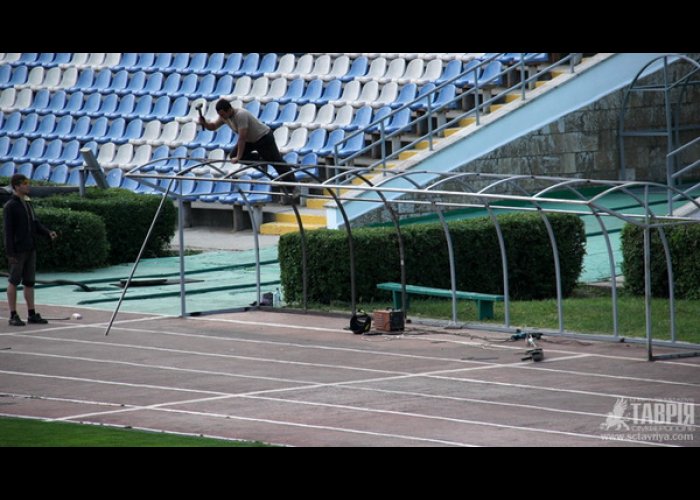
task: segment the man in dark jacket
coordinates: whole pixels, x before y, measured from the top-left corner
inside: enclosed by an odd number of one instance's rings
[[[28,178],[21,174],[14,174],[11,179],[11,184],[13,195],[5,205],[3,210],[4,226],[4,242],[9,265],[9,281],[7,289],[7,294],[10,311],[9,324],[13,326],[24,326],[25,322],[20,319],[16,311],[17,287],[20,283],[24,285],[24,296],[28,311],[28,322],[42,324],[48,323],[35,311],[34,298],[35,272],[36,262],[36,248],[35,239],[37,235],[47,236],[53,240],[57,237],[56,233],[45,227],[36,217],[28,196],[30,188]]]

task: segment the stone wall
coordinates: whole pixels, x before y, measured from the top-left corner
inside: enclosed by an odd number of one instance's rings
[[[598,179],[619,179],[621,166],[619,136],[620,117],[624,102],[625,89],[614,92],[590,105],[575,111],[550,124],[530,133],[467,164],[461,170],[466,171],[559,176]],[[624,150],[627,179],[645,180],[666,182],[666,156],[668,149],[667,139],[664,135],[660,137],[625,137]],[[666,114],[663,92],[636,91],[631,93],[626,109],[624,123],[624,131],[636,131],[657,129],[665,134],[666,124]],[[697,127],[683,132],[680,137],[681,144],[700,135],[700,96],[700,84],[686,86],[685,92],[680,85],[672,91],[670,101],[682,103],[675,109],[679,112],[681,127]],[[685,63],[671,66],[672,81],[687,73],[691,67]],[[663,83],[663,76],[660,71],[638,83],[643,86]],[[700,149],[690,153],[700,159]]]

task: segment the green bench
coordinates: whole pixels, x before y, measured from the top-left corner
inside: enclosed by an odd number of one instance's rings
[[[493,303],[497,301],[502,302],[505,296],[472,292],[456,291],[456,295],[458,299],[471,300],[476,302],[477,306],[479,320],[488,319],[493,319],[494,315],[493,310]],[[407,302],[407,310],[409,306],[410,295],[424,295],[449,298],[452,298],[452,291],[448,289],[443,289],[406,284]],[[390,282],[377,284],[377,288],[383,290],[392,291],[393,309],[402,309],[401,296],[402,288],[400,283]]]

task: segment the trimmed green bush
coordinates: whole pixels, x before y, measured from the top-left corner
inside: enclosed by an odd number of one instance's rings
[[[75,271],[99,267],[105,264],[109,251],[104,222],[97,216],[91,213],[67,209],[45,208],[36,208],[37,217],[41,220],[44,225],[58,233],[59,237],[52,242],[47,238],[39,237],[37,241],[37,270],[42,271]],[[7,261],[4,244],[4,238],[0,238],[0,261],[3,268],[7,269]],[[0,218],[0,230],[4,230],[2,218]]]
[[[556,297],[555,273],[551,246],[544,222],[538,214],[508,214],[497,217],[504,235],[508,260],[510,294],[512,298],[522,300]],[[494,224],[487,217],[449,223],[455,255],[458,290],[503,294],[503,280],[500,250]],[[307,232],[308,300],[325,303],[350,300],[350,263],[348,241],[345,231],[317,230]],[[377,290],[375,284],[387,281],[400,282],[398,236],[393,228],[358,228],[352,230],[355,259],[357,298],[361,301],[386,300],[389,292]],[[401,229],[404,242],[407,283],[411,284],[444,288],[450,288],[449,261],[444,231],[439,223],[406,226]],[[581,272],[585,247],[584,223],[574,215],[554,214],[549,216],[559,250],[564,296],[571,293]],[[287,302],[302,301],[301,241],[299,232],[281,236],[278,247],[282,282]]]
[[[665,233],[669,243],[675,287],[674,291],[675,297],[683,299],[700,299],[700,225],[692,224],[665,228]],[[621,236],[623,257],[622,269],[625,279],[625,289],[636,295],[644,295],[644,272],[643,229],[638,226],[628,224],[623,227]],[[669,297],[667,265],[665,254],[658,230],[652,230],[650,242],[651,283],[652,295],[656,297]]]
[[[115,264],[134,261],[140,249],[161,200],[160,196],[138,194],[122,189],[107,189],[87,188],[85,197],[81,197],[77,194],[51,197],[35,201],[36,206],[63,208],[90,212],[97,215],[104,221],[110,248],[108,263]],[[177,210],[172,203],[166,201],[164,205],[144,253],[143,258],[164,256],[175,231],[177,215]]]

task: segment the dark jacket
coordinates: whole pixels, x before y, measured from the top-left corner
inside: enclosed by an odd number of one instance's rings
[[[6,255],[12,257],[21,253],[30,251],[36,249],[35,240],[35,235],[39,234],[48,237],[50,232],[36,217],[34,210],[30,202],[24,202],[17,196],[13,194],[9,201],[5,204],[3,213],[4,227],[4,240]]]

